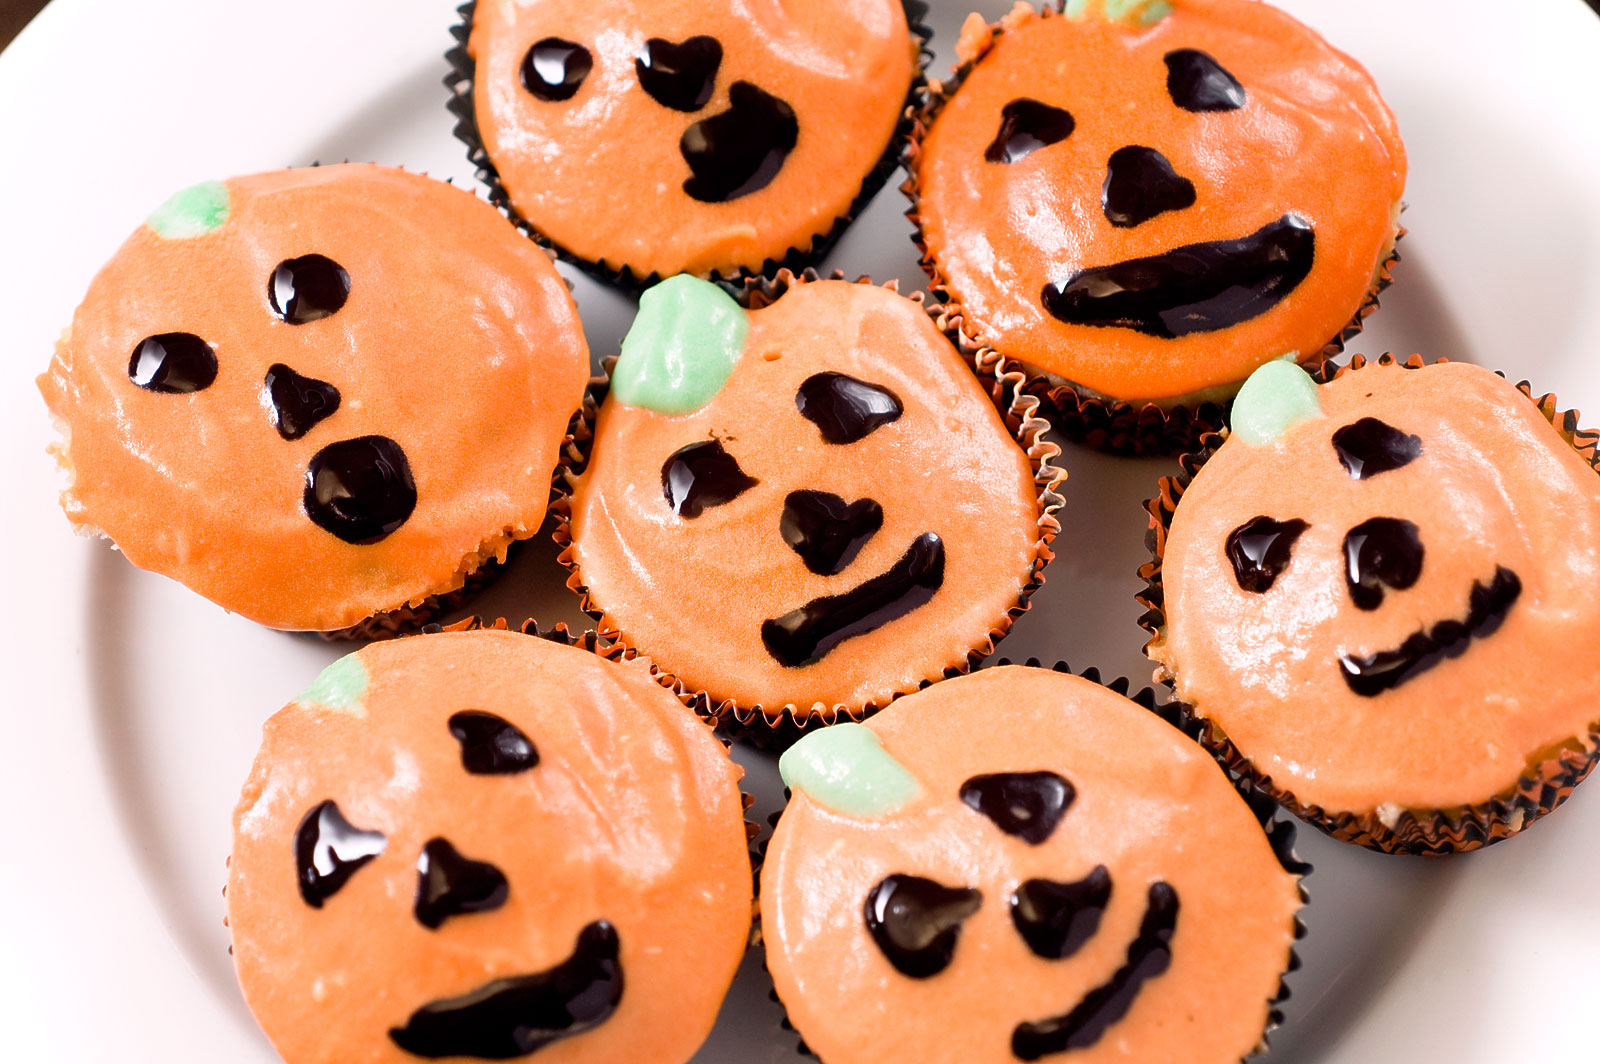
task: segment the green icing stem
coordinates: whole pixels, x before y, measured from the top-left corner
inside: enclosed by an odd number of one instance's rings
[[[158,236],[169,239],[185,239],[200,236],[215,230],[225,223],[229,215],[229,192],[221,181],[208,181],[177,191],[147,217],[147,223]]]
[[[889,813],[909,803],[921,792],[921,786],[908,770],[885,751],[876,734],[864,725],[847,722],[821,728],[803,737],[779,758],[779,772],[789,789],[802,792],[824,806],[850,817],[871,817]]]
[[[719,286],[688,275],[676,275],[645,291],[640,298],[639,312],[626,335],[612,373],[612,394],[622,403],[670,415],[693,413],[708,403],[719,393],[741,356],[749,329],[748,313]]]
[[[321,705],[336,710],[351,711],[361,715],[365,712],[362,700],[368,685],[368,675],[365,665],[355,652],[340,658],[326,667],[294,701],[304,705]]]
[[[1232,408],[1230,423],[1232,434],[1252,446],[1262,446],[1273,443],[1289,428],[1298,422],[1323,416],[1317,386],[1301,367],[1290,358],[1266,363],[1253,372],[1241,388]]]
[[[1137,19],[1140,24],[1146,26],[1153,25],[1170,15],[1173,9],[1168,0],[1098,0],[1098,6],[1106,18],[1112,21]],[[1096,4],[1096,0],[1067,0],[1063,11],[1066,16],[1075,20],[1084,18]]]

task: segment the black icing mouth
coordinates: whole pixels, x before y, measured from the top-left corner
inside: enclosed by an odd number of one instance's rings
[[[543,972],[494,980],[458,997],[433,1001],[415,1011],[404,1027],[390,1029],[389,1037],[401,1050],[423,1058],[461,1056],[500,1061],[528,1055],[556,1041],[582,1034],[606,1021],[615,1011],[624,991],[617,932],[609,921],[593,921],[581,930],[570,958]]]
[[[1462,655],[1474,640],[1488,637],[1497,630],[1520,595],[1523,585],[1515,571],[1498,565],[1494,577],[1487,585],[1475,580],[1470,596],[1467,616],[1461,620],[1446,620],[1412,634],[1397,648],[1378,652],[1369,656],[1341,655],[1338,663],[1345,682],[1354,693],[1367,697],[1374,697],[1423,673],[1445,660]]]
[[[1090,1047],[1127,1014],[1145,982],[1164,973],[1171,964],[1171,941],[1175,932],[1179,908],[1178,894],[1170,884],[1160,880],[1149,887],[1145,914],[1137,937],[1128,946],[1126,961],[1106,982],[1094,988],[1070,1011],[1035,1022],[1023,1022],[1013,1030],[1012,1055],[1028,1062],[1050,1054]]]
[[[919,535],[898,562],[889,571],[868,580],[845,594],[817,598],[778,618],[764,621],[761,628],[762,640],[773,657],[786,667],[799,667],[817,662],[844,640],[871,631],[926,604],[942,585],[946,553],[941,538],[931,531]]]
[[[1314,259],[1314,232],[1309,222],[1291,213],[1243,238],[1185,245],[1159,255],[1086,269],[1044,286],[1041,302],[1054,317],[1067,324],[1122,327],[1166,339],[1226,328],[1264,314],[1291,293],[1309,273]]]

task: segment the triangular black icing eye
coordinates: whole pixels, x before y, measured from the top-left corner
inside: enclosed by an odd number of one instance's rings
[[[503,873],[491,863],[464,858],[445,838],[435,837],[425,844],[417,864],[418,884],[414,907],[415,918],[429,929],[438,929],[447,918],[497,909],[505,903],[509,893],[509,885]]]
[[[149,391],[168,394],[186,394],[204,389],[214,382],[218,372],[218,362],[214,351],[206,341],[190,333],[165,333],[144,338],[134,349],[130,358],[128,373],[133,383]]]
[[[1034,845],[1040,844],[1052,834],[1075,797],[1075,789],[1069,781],[1054,772],[1038,771],[988,774],[971,777],[961,786],[960,797],[965,804],[989,819],[1004,832]]]
[[[465,710],[453,714],[448,720],[448,729],[461,745],[462,763],[466,772],[478,775],[505,775],[518,773],[534,768],[540,761],[533,742],[516,726],[495,714],[477,710]]]
[[[802,416],[816,424],[827,443],[848,444],[859,441],[880,427],[898,419],[903,411],[903,405],[896,394],[886,387],[868,382],[843,374],[829,371],[812,375],[802,383],[796,394],[796,405]]]
[[[299,890],[304,901],[313,908],[321,908],[326,900],[342,888],[355,872],[384,851],[387,839],[383,833],[355,828],[343,815],[334,801],[326,799],[305,815],[295,833],[294,844]]]
[[[1220,112],[1236,110],[1244,106],[1247,96],[1239,81],[1207,53],[1194,49],[1178,49],[1167,53],[1164,58],[1168,69],[1167,90],[1175,105],[1190,112]]]
[[[1310,525],[1299,518],[1281,522],[1265,516],[1258,516],[1233,530],[1227,538],[1225,550],[1241,590],[1257,593],[1266,593],[1289,563],[1294,542]]]
[[[1003,106],[998,133],[985,152],[985,159],[990,162],[1010,164],[1018,161],[1035,151],[1063,140],[1073,132],[1075,125],[1074,117],[1067,111],[1030,98],[1019,98]]]
[[[975,889],[947,887],[933,880],[912,875],[894,874],[880,881],[867,895],[864,910],[866,924],[875,943],[892,965],[903,974],[913,978],[928,978],[941,972],[952,960],[962,922],[978,910],[982,894]]]
[[[662,486],[664,495],[674,514],[687,519],[697,518],[707,508],[728,503],[758,483],[756,479],[746,475],[732,454],[727,452],[719,441],[711,440],[688,445],[671,454],[662,467]]]
[[[577,43],[556,37],[548,37],[534,43],[526,54],[520,68],[521,80],[525,89],[536,98],[549,102],[565,101],[574,96],[592,69],[593,59],[589,50]]]
[[[1363,480],[1403,467],[1418,458],[1423,451],[1420,437],[1406,433],[1376,418],[1364,417],[1335,431],[1330,438],[1335,452],[1352,479]]]
[[[642,88],[654,99],[666,107],[685,112],[696,112],[708,102],[714,90],[716,76],[723,53],[721,45],[713,36],[698,35],[678,43],[661,38],[649,38],[635,60],[636,72]]]
[[[1019,885],[1011,900],[1011,913],[1014,925],[1035,954],[1046,959],[1056,960],[1068,958],[1095,934],[1112,892],[1112,880],[1107,867],[1099,864],[1082,880],[1066,882],[1043,879],[1030,879]]]
[[[268,285],[268,299],[273,312],[286,323],[297,325],[306,324],[332,315],[343,307],[350,293],[351,280],[347,271],[335,261],[320,254],[308,254],[281,262],[274,270]]]

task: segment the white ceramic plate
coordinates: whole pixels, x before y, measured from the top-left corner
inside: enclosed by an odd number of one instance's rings
[[[32,381],[98,266],[168,192],[201,179],[342,158],[395,163],[473,184],[440,87],[454,0],[55,0],[0,59],[0,428],[4,441],[3,555],[15,562],[1,640],[8,677],[0,768],[0,1058],[21,1061],[274,1061],[232,984],[221,893],[231,810],[265,719],[339,651],[309,639],[262,630],[126,563],[103,543],[75,539],[56,507],[50,424]],[[1600,97],[1600,22],[1577,0],[1285,0],[1285,5],[1368,65],[1398,115],[1410,154],[1408,236],[1396,284],[1351,350],[1421,352],[1480,361],[1591,409],[1600,401],[1600,140],[1592,106]],[[1521,838],[1465,859],[1436,862],[1381,857],[1303,831],[1302,853],[1316,864],[1301,972],[1272,1059],[1339,1064],[1596,1060],[1592,1013],[1600,986],[1600,784]],[[1113,460],[1069,448],[1068,510],[1048,584],[1003,650],[1144,677],[1134,571],[1142,557],[1143,499],[1168,462]],[[752,956],[699,1062],[785,1062],[797,1059]],[[887,188],[835,250],[829,265],[921,286],[900,195]],[[486,612],[581,622],[545,539],[478,606]],[[594,352],[612,352],[631,315],[626,301],[577,275],[574,288]],[[965,5],[935,0],[936,73],[946,70]],[[767,813],[779,797],[770,763],[744,755]],[[1573,654],[1594,654],[1593,633],[1573,633]]]

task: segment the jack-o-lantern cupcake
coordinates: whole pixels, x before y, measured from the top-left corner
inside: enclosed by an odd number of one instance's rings
[[[679,273],[726,278],[816,262],[899,162],[913,90],[921,85],[926,31],[913,20],[925,7],[910,0],[810,0],[803,4],[747,4],[724,0],[655,0],[646,4],[599,4],[586,0],[484,0],[465,6],[450,60],[456,130],[493,199],[563,256],[605,280],[630,287]]]
[[[919,300],[868,283],[782,276],[752,284],[742,305],[711,283],[680,275],[647,291],[612,371],[609,394],[598,411],[586,468],[570,477],[570,498],[555,501],[563,559],[601,632],[645,653],[709,712],[756,726],[861,715],[918,686],[967,669],[991,651],[1040,582],[1057,524],[1059,469],[1034,397],[1015,393],[1016,379],[978,378]]]
[[[1251,376],[1233,408],[1231,434],[1184,461],[1184,475],[1166,479],[1151,506],[1155,561],[1144,569],[1150,656],[1203,727],[1202,739],[1231,767],[1258,780],[1291,810],[1339,838],[1392,852],[1439,853],[1473,849],[1511,835],[1560,804],[1595,763],[1600,744],[1600,658],[1583,644],[1600,619],[1600,467],[1595,433],[1578,430],[1576,416],[1470,363],[1396,363],[1387,357],[1374,364],[1359,358],[1321,385],[1291,363],[1271,363]]]
[[[96,276],[39,385],[64,437],[53,449],[71,479],[61,501],[75,527],[107,535],[132,563],[176,579],[232,612],[279,629],[374,634],[416,624],[543,521],[558,452],[588,381],[588,351],[572,299],[546,253],[528,243],[492,207],[463,190],[397,169],[360,164],[290,170],[203,184],[180,192],[154,213]]]
[[[1206,753],[1150,709],[1086,679],[1041,668],[988,668],[908,696],[863,725],[840,724],[803,737],[779,762],[793,797],[776,825],[761,872],[761,917],[769,971],[792,1024],[825,1064],[1006,1064],[1044,1059],[1235,1064],[1262,1044],[1291,959],[1302,895],[1287,822],[1268,827],[1275,807],[1248,804]]]
[[[237,808],[226,895],[235,971],[253,1014],[288,1064],[404,1064],[426,1059],[536,1059],[559,1064],[619,1061],[684,1064],[706,1037],[748,942],[752,883],[738,768],[708,727],[655,681],[642,661],[624,662],[534,636],[491,630],[421,635],[372,645],[335,663],[265,726],[263,743]]]
[[[1397,236],[1407,159],[1392,115],[1363,68],[1288,15],[1257,0],[1071,0],[1061,12],[1022,5],[992,27],[971,15],[957,50],[963,63],[951,82],[932,86],[915,128],[907,186],[924,262],[936,290],[958,307],[960,327],[994,357],[1019,360],[1062,414],[1059,428],[1113,450],[1171,449],[1221,426],[1221,407],[1253,369],[1276,358],[1318,361],[1354,332],[1386,280]]]

